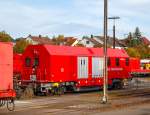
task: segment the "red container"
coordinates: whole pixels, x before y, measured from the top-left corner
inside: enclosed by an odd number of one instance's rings
[[[14,99],[16,95],[15,91],[13,89],[13,45],[10,43],[4,43],[0,42],[0,105],[3,106],[6,104],[9,111],[13,111],[15,107],[14,100]]]
[[[13,90],[13,51],[12,44],[10,43],[1,43],[0,41],[0,98],[10,97],[14,97],[15,96],[15,92]]]
[[[13,76],[13,60],[11,59],[13,59],[12,55],[13,57],[12,45],[9,43],[0,43],[0,79],[1,83],[0,86],[0,90],[4,90],[13,89],[13,80],[12,82]]]

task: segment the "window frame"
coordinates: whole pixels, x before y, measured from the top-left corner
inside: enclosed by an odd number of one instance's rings
[[[86,41],[86,44],[90,44],[90,41]]]
[[[126,58],[126,63],[125,61],[127,67],[128,66],[130,65],[130,61],[129,58]]]
[[[107,59],[107,66],[111,66],[111,58],[109,56]]]
[[[33,61],[33,66],[38,67],[40,63],[39,62],[39,57],[35,57]]]
[[[31,58],[30,57],[26,57],[25,60],[25,66],[27,67],[31,67]]]
[[[115,59],[115,63],[117,67],[120,66],[120,60],[121,59],[117,58]]]

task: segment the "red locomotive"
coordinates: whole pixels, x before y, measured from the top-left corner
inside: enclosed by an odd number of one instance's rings
[[[13,53],[12,44],[10,43],[1,43],[0,41],[0,83],[1,81],[0,86],[0,106],[2,106],[6,104],[7,104],[8,111],[9,110],[11,111],[14,110],[14,99],[16,95],[14,90],[13,89]]]
[[[22,85],[28,86],[26,85],[32,84],[33,87],[35,92],[41,92],[46,93],[50,91],[55,83],[58,83],[64,90],[62,91],[80,91],[88,89],[99,89],[102,87],[103,83],[103,48],[91,48],[75,47],[63,46],[41,45],[29,45],[23,54],[22,61],[23,59],[23,64],[21,77]],[[129,57],[125,50],[115,49],[108,48],[108,82],[109,86],[116,88],[121,88],[126,80],[131,78],[131,74],[129,73],[135,69],[139,69],[140,65],[139,60],[137,59],[135,60]],[[135,65],[136,63],[136,66],[132,66]]]

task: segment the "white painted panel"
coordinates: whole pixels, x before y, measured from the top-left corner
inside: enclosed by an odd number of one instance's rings
[[[93,57],[92,60],[92,77],[95,78],[103,77],[103,67],[104,69],[103,62],[103,58],[97,57]]]
[[[78,77],[79,79],[88,78],[88,57],[78,57]]]

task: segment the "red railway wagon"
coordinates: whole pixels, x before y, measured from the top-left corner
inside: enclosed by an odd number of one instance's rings
[[[0,106],[2,106],[6,104],[7,104],[7,108],[10,110],[13,110],[14,109],[14,105],[15,91],[13,89],[13,53],[12,44],[10,43],[1,43],[0,41],[0,83],[1,81],[0,86]]]
[[[131,65],[130,72],[131,70],[131,75],[134,77],[149,77],[150,73],[150,70],[142,68],[143,65],[141,65],[140,59],[136,58],[131,58],[130,60],[132,61],[130,62],[134,64]]]
[[[34,88],[36,92],[47,92],[47,90],[51,89],[54,83],[58,83],[62,85],[65,90],[80,91],[83,89],[88,88],[101,88],[99,87],[103,85],[103,49],[101,48],[91,48],[75,47],[63,46],[41,45],[29,45],[23,54],[23,68],[21,80],[23,85],[27,85],[31,83],[34,83]],[[121,87],[124,80],[126,79],[130,79],[131,77],[130,72],[131,66],[130,59],[125,50],[116,49],[112,49],[108,48],[108,83],[109,85],[114,87],[118,86]]]

